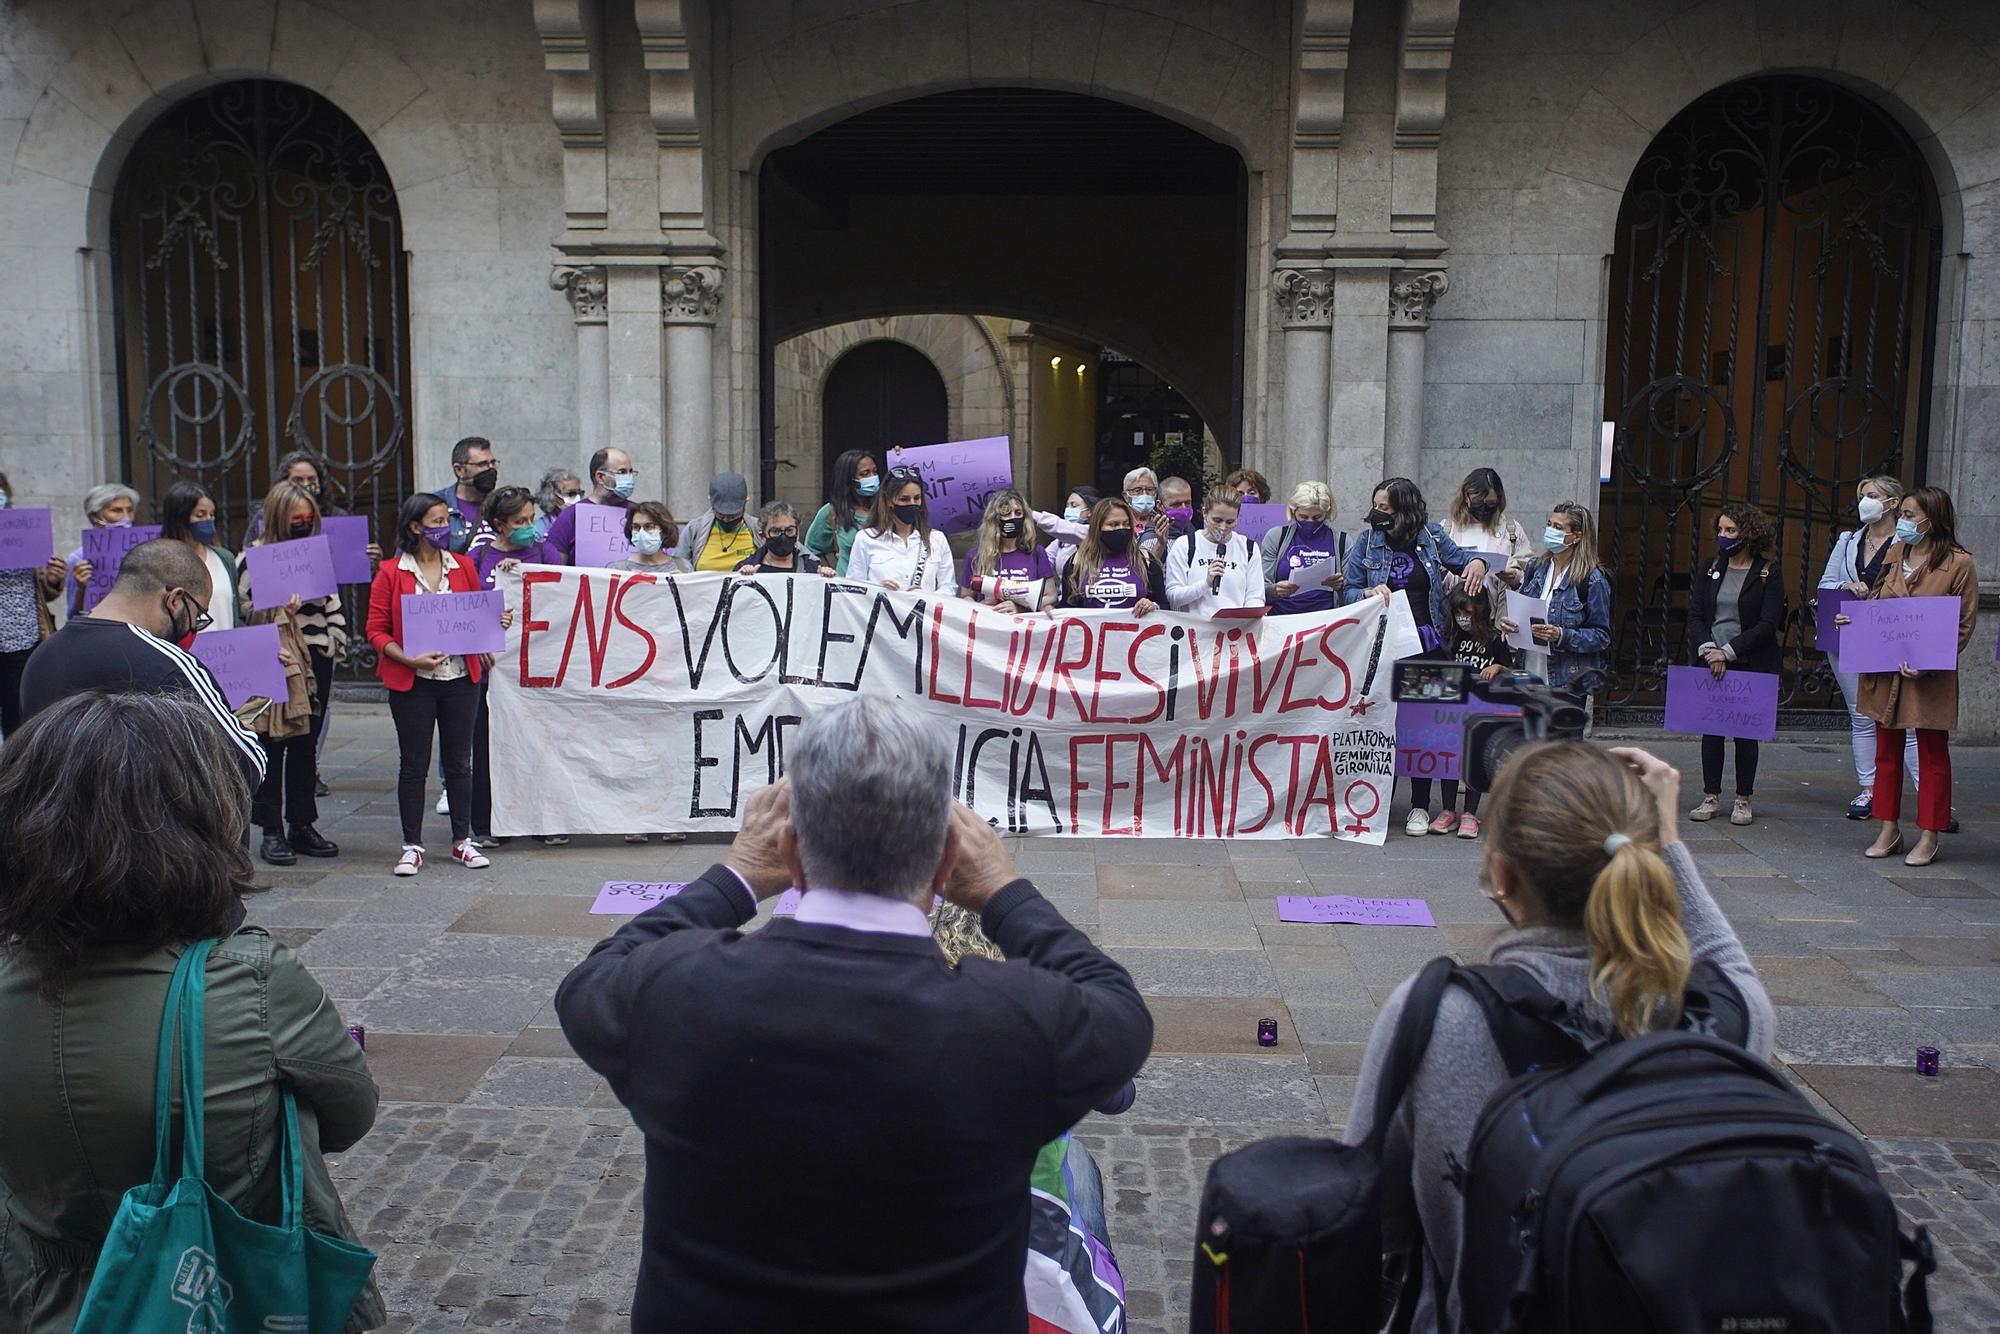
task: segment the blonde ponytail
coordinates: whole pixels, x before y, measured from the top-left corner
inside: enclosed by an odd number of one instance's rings
[[[1691,964],[1690,949],[1680,921],[1678,895],[1672,875],[1658,849],[1628,840],[1614,850],[1592,882],[1584,912],[1584,926],[1592,954],[1591,991],[1610,1009],[1617,1031],[1627,1037],[1677,1025]]]

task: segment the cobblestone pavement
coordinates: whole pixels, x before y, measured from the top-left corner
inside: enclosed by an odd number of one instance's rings
[[[591,838],[557,850],[514,839],[479,873],[437,859],[415,880],[395,880],[394,740],[384,708],[341,701],[335,712],[321,828],[344,849],[339,861],[268,870],[273,889],[251,914],[298,948],[352,1021],[367,1025],[369,1057],[388,1100],[376,1130],[334,1168],[353,1217],[377,1252],[395,1330],[594,1330],[626,1327],[639,1232],[643,1145],[605,1086],[568,1053],[548,1003],[557,980],[616,920],[586,914],[597,886],[609,878],[686,879],[716,858],[715,844],[673,848]],[[1497,926],[1475,883],[1476,844],[1402,835],[1399,806],[1385,850],[1306,843],[1038,841],[1017,846],[1017,863],[1060,908],[1130,968],[1156,1014],[1157,1040],[1132,1112],[1093,1118],[1078,1130],[1103,1163],[1114,1246],[1131,1288],[1132,1329],[1148,1334],[1185,1330],[1194,1207],[1207,1166],[1218,1154],[1270,1133],[1329,1133],[1344,1121],[1359,1057],[1379,1003],[1399,980],[1439,951],[1480,959]],[[1706,876],[1748,945],[1779,1007],[1778,1058],[1816,1103],[1870,1137],[1904,1214],[1931,1226],[1942,1256],[1933,1292],[1943,1330],[2000,1330],[2000,838],[2000,750],[1961,750],[1955,757],[1963,833],[1930,869],[1861,859],[1870,828],[1838,818],[1852,787],[1844,736],[1767,745],[1755,826],[1684,826]],[[1439,930],[1278,924],[1273,897],[1304,890],[1424,896]],[[1941,1078],[1916,1077],[1911,1053],[1924,1043],[1944,1051]],[[1685,772],[1697,768],[1692,745],[1652,735]],[[1256,1047],[1255,1020],[1276,1017],[1280,1045]],[[445,848],[438,817],[427,815],[434,853]]]

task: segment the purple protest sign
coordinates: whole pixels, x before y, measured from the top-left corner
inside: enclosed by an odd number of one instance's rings
[[[1437,927],[1426,900],[1406,898],[1377,898],[1334,894],[1321,896],[1277,896],[1278,918],[1280,922],[1323,923],[1394,926]]]
[[[157,525],[128,525],[84,530],[81,536],[82,560],[92,566],[92,573],[81,600],[82,611],[88,612],[110,591],[125,555],[131,548],[160,536],[162,529]]]
[[[1838,653],[1840,628],[1835,623],[1835,618],[1847,604],[1856,600],[1859,596],[1844,588],[1821,588],[1817,590],[1815,648],[1823,652]]]
[[[283,606],[295,595],[306,601],[320,598],[336,593],[338,584],[330,542],[324,532],[305,538],[248,547],[244,554],[252,585],[252,605],[257,611]]]
[[[505,646],[505,634],[500,622],[505,603],[503,592],[493,590],[467,593],[407,594],[402,597],[402,650],[413,657],[432,652],[458,655],[502,652]]]
[[[51,510],[44,509],[0,509],[0,570],[35,569],[43,566],[54,552],[53,532]]]
[[[1669,667],[1664,726],[1669,731],[1767,741],[1775,736],[1779,682],[1777,674],[1729,670],[1720,678],[1714,677],[1709,667]]]
[[[661,902],[678,894],[686,887],[684,882],[634,882],[608,881],[603,884],[589,911],[590,915],[634,915],[645,911]]]
[[[1911,597],[1854,601],[1843,608],[1851,623],[1840,630],[1840,664],[1843,672],[1893,672],[1906,662],[1917,671],[1957,669],[1960,599],[1952,597]]]
[[[575,507],[575,562],[577,566],[606,567],[632,556],[634,549],[624,534],[624,522],[628,511],[624,508],[580,501]]]
[[[280,631],[275,624],[264,624],[228,630],[206,631],[195,636],[190,652],[207,666],[219,684],[231,708],[240,708],[250,698],[260,697],[280,702],[289,698],[285,667],[280,659]]]
[[[1008,437],[994,437],[966,441],[890,449],[890,466],[914,466],[923,476],[932,524],[948,534],[974,531],[982,518],[987,497],[993,492],[1012,486],[1011,448]]]
[[[1289,522],[1289,508],[1281,504],[1244,503],[1239,510],[1236,532],[1254,543],[1260,542],[1266,533]]]
[[[1396,745],[1395,776],[1455,780],[1459,779],[1464,720],[1473,714],[1500,714],[1519,716],[1519,708],[1475,701],[1464,703],[1399,702],[1396,707]]]
[[[365,515],[340,515],[322,517],[321,529],[330,546],[335,577],[340,584],[368,583],[374,578],[374,568],[366,549],[370,541],[369,520]]]

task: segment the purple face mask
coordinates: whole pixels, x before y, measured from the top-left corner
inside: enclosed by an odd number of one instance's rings
[[[1192,506],[1169,506],[1162,511],[1171,521],[1184,524],[1191,523],[1194,512]]]
[[[422,531],[425,540],[438,550],[446,550],[450,547],[451,528],[447,525],[435,527],[425,526]]]

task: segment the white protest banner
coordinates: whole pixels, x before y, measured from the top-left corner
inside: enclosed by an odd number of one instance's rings
[[[868,692],[932,719],[954,747],[954,793],[1007,832],[1095,836],[1278,838],[1323,835],[1380,844],[1387,826],[1396,716],[1390,692],[1393,661],[1419,650],[1407,604],[1373,599],[1325,612],[1256,622],[1213,621],[1162,611],[1140,619],[1121,611],[1016,616],[967,600],[918,596],[817,577],[688,575],[527,566],[497,575],[515,618],[491,676],[491,757],[496,833],[733,830],[749,793],[782,775],[786,735],[811,712]]]

